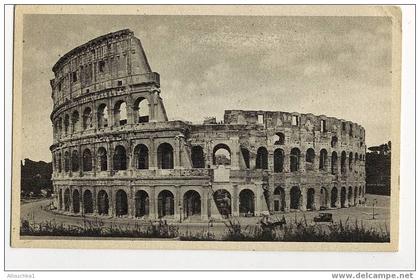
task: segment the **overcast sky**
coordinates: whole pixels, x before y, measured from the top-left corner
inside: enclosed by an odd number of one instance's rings
[[[141,41],[153,71],[160,73],[162,97],[170,120],[179,119],[198,123],[208,116],[215,116],[221,121],[225,109],[264,110],[322,114],[356,122],[366,128],[366,142],[368,146],[384,143],[390,140],[391,77],[391,19],[381,17],[267,17],[175,16],[125,16],[25,15],[24,22],[23,102],[23,143],[22,158],[51,161],[49,147],[52,143],[52,126],[49,118],[52,108],[50,81],[53,77],[52,67],[61,56],[73,48],[101,35],[126,28],[130,28]]]

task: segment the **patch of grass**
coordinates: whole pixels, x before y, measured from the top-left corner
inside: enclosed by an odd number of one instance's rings
[[[128,225],[111,224],[105,227],[102,220],[98,219],[91,221],[85,219],[82,226],[75,226],[55,223],[55,221],[51,221],[40,223],[35,223],[25,219],[21,220],[20,234],[28,236],[64,236],[109,237],[148,238],[176,238],[183,241],[213,241],[217,240],[230,241],[270,241],[293,242],[368,242],[373,243],[390,242],[390,234],[386,225],[378,230],[372,227],[367,229],[362,222],[349,223],[349,220],[326,224],[308,223],[305,217],[299,220],[295,217],[293,221],[274,227],[269,227],[258,224],[254,226],[243,226],[237,219],[230,219],[225,222],[226,230],[225,234],[218,238],[211,231],[211,225],[199,231],[191,231],[187,228],[186,233],[180,234],[178,226],[168,224],[163,220],[141,224]]]

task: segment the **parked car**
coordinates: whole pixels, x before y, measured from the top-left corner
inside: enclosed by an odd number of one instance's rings
[[[314,217],[314,222],[328,222],[332,223],[333,221],[332,213],[319,213],[318,216]]]

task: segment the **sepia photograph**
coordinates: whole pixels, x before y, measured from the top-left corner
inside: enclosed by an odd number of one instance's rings
[[[77,13],[77,6],[57,11],[35,6],[33,10],[20,7],[15,8],[15,79],[13,129],[12,247],[74,248],[82,247],[103,248],[166,248],[254,250],[327,250],[398,251],[400,86],[401,66],[401,15],[396,7],[359,7],[358,14],[321,16],[270,14],[232,14],[181,12],[175,14],[174,8],[158,13],[127,7],[132,13],[93,14]]]

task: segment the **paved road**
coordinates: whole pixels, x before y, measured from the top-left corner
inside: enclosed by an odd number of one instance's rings
[[[322,211],[332,213],[334,221],[342,220],[352,224],[356,222],[362,222],[367,227],[373,227],[379,229],[389,228],[390,213],[389,208],[389,197],[381,196],[367,195],[367,205],[348,208],[337,209]],[[39,223],[47,221],[52,221],[61,224],[80,226],[87,221],[94,221],[99,218],[93,217],[70,216],[55,213],[49,210],[45,210],[46,206],[52,201],[50,199],[26,203],[21,205],[21,219],[26,219],[32,222]],[[181,233],[190,232],[201,232],[209,230],[217,236],[225,234],[226,228],[223,222],[215,222],[210,228],[208,223],[176,223],[167,221],[171,224],[177,224]],[[274,215],[273,219],[285,217],[288,223],[298,220],[305,219],[308,223],[312,222],[314,217],[318,215],[319,211],[313,211],[309,212],[293,212],[284,214]],[[104,226],[117,225],[128,227],[149,222],[139,220],[118,218],[100,218]],[[239,218],[241,225],[257,225],[260,219],[259,217],[253,217],[249,218]],[[375,207],[375,219],[372,219],[372,203],[375,198],[378,204]]]

